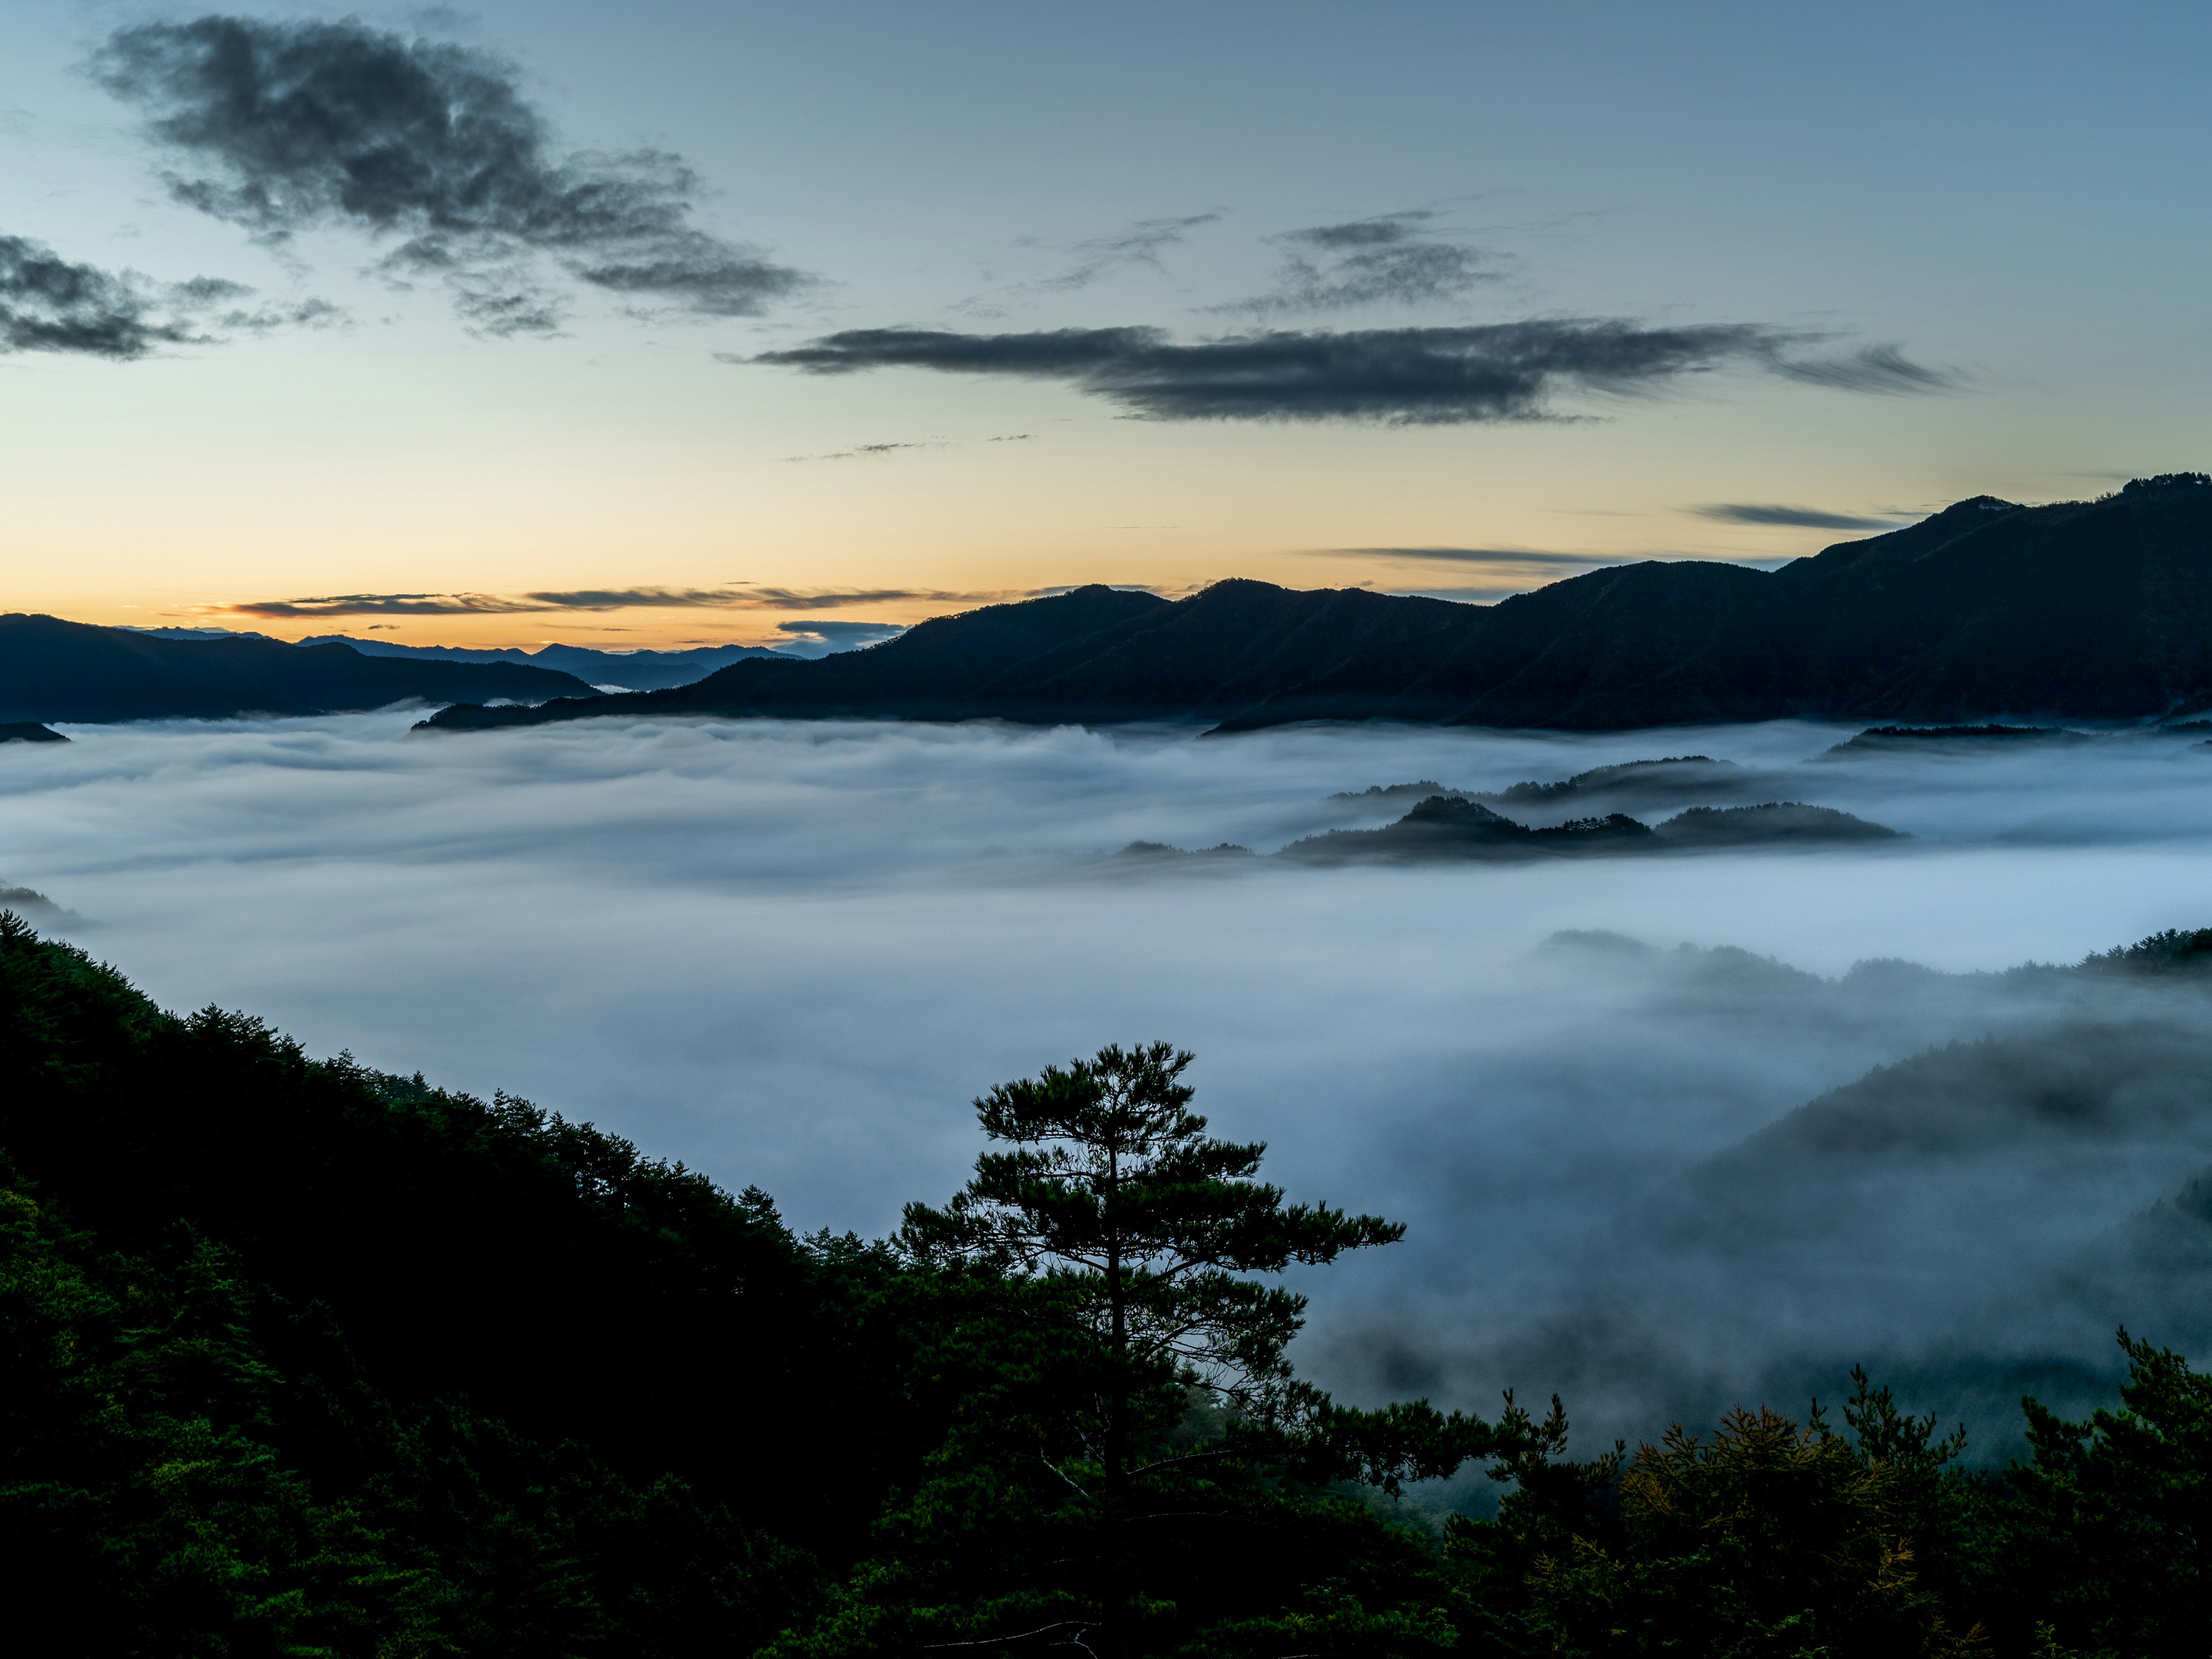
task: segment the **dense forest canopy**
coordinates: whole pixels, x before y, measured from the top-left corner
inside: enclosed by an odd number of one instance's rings
[[[1839,1407],[1739,1410],[1715,1425],[1652,1426],[1650,1443],[1571,1457],[1566,1408],[1504,1402],[1492,1421],[1410,1402],[1357,1411],[1298,1380],[1285,1357],[1304,1310],[1276,1270],[1390,1243],[1394,1224],[1291,1199],[1257,1176],[1265,1147],[1209,1138],[1171,1048],[1115,1048],[997,1089],[976,1104],[992,1147],[950,1204],[915,1206],[896,1239],[794,1236],[763,1192],[738,1193],[514,1098],[482,1101],[303,1051],[246,1015],[164,1013],[107,967],[0,915],[0,1565],[19,1626],[37,1608],[53,1650],[92,1655],[1186,1655],[1189,1656],[2201,1654],[2211,1628],[2212,1382],[2147,1336],[2121,1334],[2129,1379],[2113,1408],[2073,1423],[2026,1402],[2031,1462],[2000,1470],[1863,1374]],[[1428,1516],[1391,1495],[1474,1459],[1499,1485],[1496,1516]],[[2083,965],[2093,973],[2195,972],[2212,935],[2168,933]]]

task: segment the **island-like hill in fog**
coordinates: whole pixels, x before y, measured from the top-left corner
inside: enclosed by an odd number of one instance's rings
[[[2137,481],[2100,501],[2028,507],[1976,496],[1903,530],[1838,545],[1770,573],[1716,562],[1648,562],[1601,570],[1484,607],[1353,590],[1291,591],[1250,580],[1224,580],[1180,601],[1101,586],[936,619],[876,647],[814,661],[745,660],[675,690],[552,702],[536,709],[451,708],[428,723],[435,729],[471,729],[601,715],[847,717],[1099,723],[1200,719],[1234,731],[1308,720],[1377,720],[1577,730],[1787,718],[1958,723],[2009,713],[2124,720],[2212,707],[2212,479],[2189,473]]]
[[[258,636],[177,639],[16,612],[0,617],[0,723],[86,723],[154,719],[218,719],[246,714],[301,715],[364,710],[410,699],[440,702],[507,698],[533,701],[593,695],[590,684],[554,669],[510,663],[482,664],[366,656],[343,644],[301,647]]]

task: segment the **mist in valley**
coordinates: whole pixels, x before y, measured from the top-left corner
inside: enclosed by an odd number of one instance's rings
[[[0,750],[0,883],[35,889],[67,914],[33,917],[114,964],[167,1006],[244,1008],[325,1052],[486,1094],[500,1087],[776,1198],[794,1225],[883,1232],[908,1198],[940,1200],[960,1184],[979,1145],[969,1101],[994,1084],[1113,1042],[1164,1036],[1198,1052],[1199,1103],[1218,1133],[1272,1142],[1267,1173],[1291,1191],[1407,1221],[1404,1243],[1315,1276],[1303,1366],[1358,1401],[1415,1393],[1489,1413],[1508,1385],[1525,1400],[1564,1394],[1584,1446],[1759,1398],[1788,1410],[1841,1393],[1857,1359],[2002,1450],[2023,1389],[2072,1406],[2099,1396],[2116,1371],[2112,1327],[2212,1356],[2202,1271],[2212,1262],[2212,1201],[2191,1183],[2212,1164],[2212,993],[2187,976],[2040,969],[2212,915],[2212,753],[2187,736],[2137,733],[1966,752],[1832,751],[1852,730],[1799,724],[1571,737],[1420,729],[1291,729],[1211,740],[1189,731],[611,720],[459,737],[410,733],[410,713],[321,720],[68,728],[72,743]],[[1651,822],[1690,805],[1789,799],[1842,809],[1910,837],[1875,846],[1529,863],[1313,868],[1258,859],[1158,867],[1113,855],[1132,841],[1274,850],[1304,835],[1388,823],[1410,803],[1358,792],[1420,780],[1477,795],[1536,825],[1615,809]],[[1520,807],[1498,793],[1632,760],[1696,754],[1734,763],[1701,793],[1625,786]]]

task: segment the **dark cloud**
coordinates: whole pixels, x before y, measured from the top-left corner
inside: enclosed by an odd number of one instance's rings
[[[203,277],[162,284],[131,271],[118,273],[67,260],[43,245],[21,237],[0,235],[0,352],[45,351],[130,361],[149,356],[163,346],[217,343],[227,333],[261,333],[284,325],[322,325],[343,319],[340,309],[318,299],[285,304],[247,305],[254,290],[226,279]]]
[[[438,616],[612,611],[635,608],[696,608],[750,611],[809,610],[892,602],[975,602],[1009,597],[1000,593],[960,593],[928,590],[799,590],[736,583],[725,588],[691,588],[647,586],[623,588],[539,592],[508,596],[473,593],[349,594],[240,603],[212,607],[217,613],[271,619],[303,619],[371,615]]]
[[[292,619],[363,615],[399,615],[419,616],[494,614],[533,611],[550,607],[487,595],[414,593],[410,594],[350,594],[240,603],[210,607],[219,613],[273,619]]]
[[[1218,312],[1247,312],[1263,316],[1303,314],[1379,304],[1419,306],[1454,300],[1480,283],[1500,280],[1498,257],[1431,232],[1433,212],[1416,210],[1291,231],[1272,239],[1287,250],[1272,292],[1210,308]]]
[[[988,602],[1025,596],[1000,591],[966,592],[931,590],[794,590],[779,587],[750,586],[744,602],[744,609],[799,610],[891,602],[915,602],[960,604]]]
[[[1862,516],[1779,504],[1717,503],[1690,509],[1699,516],[1721,521],[1752,525],[1843,530],[1894,528],[1899,520],[1893,518]]]
[[[1670,390],[1694,374],[1743,368],[1852,390],[1905,390],[1905,386],[1863,384],[1834,369],[1862,358],[1810,363],[1801,355],[1822,337],[1745,323],[1650,328],[1626,320],[1562,319],[1472,326],[1331,331],[1273,331],[1177,345],[1156,327],[1121,327],[985,334],[897,328],[848,331],[747,360],[828,375],[896,367],[1060,380],[1107,399],[1139,418],[1373,422],[1399,426],[1556,419],[1552,403],[1559,393],[1648,394]],[[1936,377],[1897,357],[1903,369],[1935,383]]]
[[[175,199],[278,245],[305,228],[337,225],[404,239],[381,264],[387,276],[444,280],[470,326],[491,336],[549,331],[560,324],[562,305],[534,276],[539,256],[550,257],[579,281],[653,307],[708,316],[749,316],[806,283],[802,274],[702,231],[691,222],[702,182],[681,157],[660,149],[556,154],[547,119],[523,94],[516,66],[485,51],[378,31],[358,21],[286,22],[210,15],[186,23],[149,23],[118,29],[93,58],[93,74],[105,88],[149,112],[150,133],[180,159],[164,177]]]

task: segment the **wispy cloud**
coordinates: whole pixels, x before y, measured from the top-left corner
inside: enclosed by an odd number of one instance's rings
[[[1502,280],[1502,258],[1438,232],[1433,210],[1416,210],[1291,231],[1269,239],[1286,250],[1273,288],[1267,294],[1208,307],[1211,311],[1268,317],[1316,313],[1379,304],[1419,307],[1455,300],[1480,284]]]
[[[1965,385],[1966,377],[1957,370],[1933,368],[1909,361],[1896,344],[1876,344],[1830,356],[1778,361],[1774,372],[1807,383],[1841,390],[1875,394],[1909,395],[1954,390]]]
[[[1060,381],[1115,404],[1137,418],[1172,420],[1335,421],[1412,426],[1560,419],[1556,400],[1565,394],[1650,395],[1679,389],[1693,377],[1733,368],[1854,391],[1929,391],[1948,382],[1882,347],[1887,357],[1817,358],[1808,355],[1829,337],[1747,323],[1647,327],[1626,319],[1551,319],[1474,326],[1329,331],[1271,331],[1182,345],[1155,327],[1079,328],[992,334],[899,328],[847,331],[745,360],[823,375],[898,368]]]
[[[211,344],[236,333],[264,333],[283,325],[324,326],[343,320],[344,313],[323,300],[252,303],[255,290],[234,282],[208,276],[162,283],[133,271],[114,272],[64,258],[43,244],[20,236],[0,235],[0,351],[49,352],[131,362],[154,354],[165,346]]]
[[[309,227],[340,226],[401,240],[381,264],[387,276],[442,280],[471,329],[494,337],[552,331],[562,321],[566,299],[543,280],[540,260],[550,258],[577,281],[653,308],[711,317],[751,316],[808,283],[803,273],[701,229],[693,220],[702,182],[682,156],[659,149],[558,154],[547,118],[524,95],[517,67],[491,52],[379,31],[358,20],[286,21],[210,15],[185,23],[151,22],[117,29],[92,59],[92,75],[108,92],[148,112],[149,134],[178,160],[163,176],[174,199],[279,246]]]
[[[702,609],[767,611],[832,609],[884,603],[981,603],[1010,596],[1000,593],[965,593],[932,590],[805,590],[735,583],[724,587],[695,588],[647,586],[618,588],[537,592],[517,595],[472,593],[361,593],[244,602],[203,607],[208,613],[271,619],[304,619],[372,615],[433,616],[518,614],[563,611],[601,612],[629,609]]]
[[[1226,216],[1218,210],[1187,215],[1160,216],[1134,221],[1117,231],[1068,243],[1051,243],[1038,238],[1022,238],[1015,246],[1030,252],[1045,252],[1072,257],[1072,262],[1053,274],[999,284],[961,301],[952,308],[962,313],[979,317],[1000,317],[1034,304],[1042,296],[1082,290],[1117,270],[1139,266],[1165,276],[1164,252],[1186,242],[1192,229],[1219,221]]]
[[[1070,250],[1078,256],[1076,263],[1058,276],[1044,279],[1036,286],[1059,290],[1077,290],[1086,287],[1114,270],[1132,264],[1162,270],[1161,252],[1185,241],[1190,229],[1218,222],[1225,216],[1217,210],[1193,215],[1137,220],[1121,232],[1076,242]]]
[[[1902,520],[1893,516],[1869,516],[1779,504],[1740,503],[1716,503],[1688,509],[1698,516],[1723,522],[1771,526],[1788,526],[1841,530],[1893,528]]]
[[[944,449],[951,447],[943,440],[882,442],[858,445],[842,451],[808,455],[794,455],[781,458],[789,462],[804,462],[880,458],[903,452]]]

